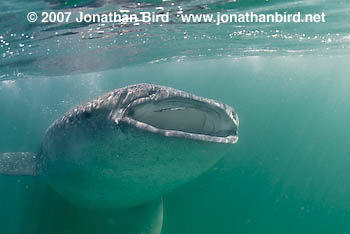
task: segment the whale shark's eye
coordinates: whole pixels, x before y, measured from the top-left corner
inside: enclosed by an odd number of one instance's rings
[[[90,118],[91,117],[91,113],[89,112],[85,112],[81,115],[85,118]]]
[[[214,105],[208,103],[186,98],[170,98],[155,102],[151,101],[139,104],[130,108],[127,114],[128,117],[143,123],[150,125],[159,129],[168,130],[173,130],[191,133],[207,135],[221,137],[225,137],[235,135],[237,127],[235,124],[225,111]]]
[[[150,96],[156,93],[156,91],[154,90],[150,90],[148,94],[150,95],[148,96]]]

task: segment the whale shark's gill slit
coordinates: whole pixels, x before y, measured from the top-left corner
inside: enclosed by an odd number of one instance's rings
[[[164,99],[156,102],[152,101],[143,102],[132,107],[127,111],[127,117],[162,130],[172,130],[195,134],[199,134],[218,137],[225,137],[235,135],[235,131],[236,127],[232,120],[225,111],[209,103],[199,101],[188,98],[181,98],[177,97],[175,98]]]
[[[169,111],[184,110],[184,107],[175,107],[171,108],[166,108],[158,110],[155,110],[155,112]]]

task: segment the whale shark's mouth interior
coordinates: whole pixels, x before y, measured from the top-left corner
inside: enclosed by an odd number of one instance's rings
[[[178,98],[172,98],[161,100],[156,102],[150,101],[138,104],[129,109],[127,115],[128,117],[143,123],[150,125],[159,129],[180,131],[189,133],[200,134],[219,137],[225,137],[235,135],[236,127],[232,120],[225,111],[216,106],[215,105],[187,98]]]

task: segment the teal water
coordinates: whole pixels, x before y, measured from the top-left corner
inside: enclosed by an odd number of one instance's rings
[[[4,1],[0,3],[0,36],[9,46],[0,47],[0,152],[23,151],[37,151],[46,129],[54,120],[73,107],[110,90],[134,83],[146,82],[169,86],[226,103],[234,107],[240,118],[239,140],[233,151],[210,170],[192,182],[164,195],[164,221],[162,233],[241,233],[245,234],[268,233],[333,233],[350,234],[350,191],[349,168],[350,111],[349,24],[349,3],[342,1],[239,1],[235,2],[207,1],[176,1],[172,2],[146,1],[139,6],[134,1],[76,1],[77,7],[57,1],[39,1]],[[119,8],[136,9],[152,9],[160,6],[176,11],[179,6],[190,11],[244,11],[250,8],[260,12],[279,10],[314,12],[325,11],[328,17],[326,24],[260,24],[226,25],[219,27],[212,25],[185,25],[181,24],[128,26],[102,25],[46,25],[30,24],[25,21],[25,14],[31,9],[38,11],[45,9],[79,9],[98,12]],[[1,176],[0,181],[0,233],[48,233],[86,233],[132,233],[127,230],[112,230],[112,211],[90,213],[64,204],[57,198],[46,199],[41,193],[44,189],[30,178]]]

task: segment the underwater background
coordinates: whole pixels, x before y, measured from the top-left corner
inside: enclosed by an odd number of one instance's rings
[[[26,151],[37,152],[47,127],[56,119],[73,107],[108,91],[131,84],[143,82],[169,86],[202,96],[215,99],[234,107],[240,118],[239,140],[232,152],[210,170],[195,180],[165,195],[163,234],[208,233],[270,234],[327,233],[350,234],[350,120],[350,2],[337,0],[271,1],[245,0],[230,1],[210,0],[176,1],[78,0],[74,1],[46,0],[0,0],[0,152]],[[41,188],[32,178],[0,176],[0,234],[25,233],[43,233],[38,226],[50,226],[50,233],[76,233],[71,230],[83,230],[78,233],[112,233],[108,225],[113,224],[107,213],[89,217],[83,211],[64,206],[53,198],[42,205]],[[185,24],[174,21],[167,24],[44,24],[27,22],[26,16],[29,11],[59,11],[66,10],[98,13],[125,9],[131,12],[148,11],[160,11],[196,13],[253,11],[259,13],[279,11],[313,13],[325,11],[327,23],[312,23],[256,24],[252,23],[216,25],[210,24]],[[45,217],[54,212],[58,222],[49,224]],[[84,225],[95,220],[95,228],[84,229]],[[114,230],[113,233],[129,233],[124,230]]]

